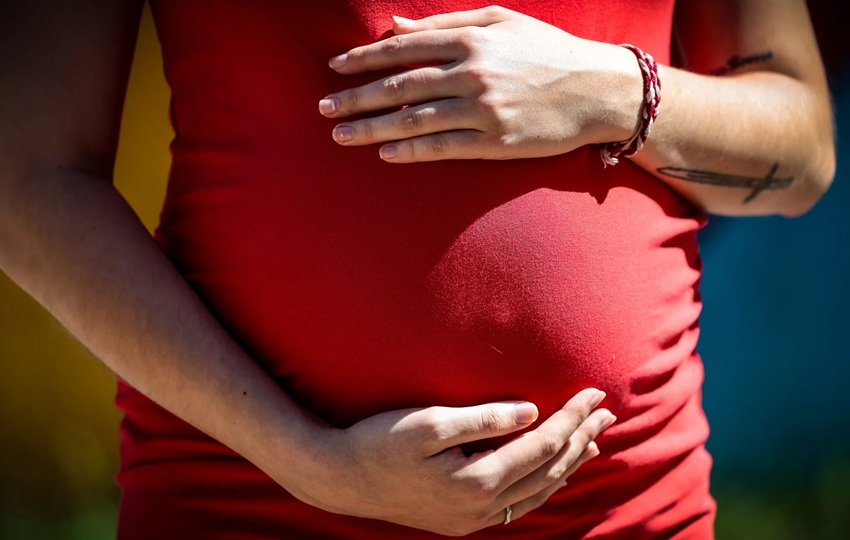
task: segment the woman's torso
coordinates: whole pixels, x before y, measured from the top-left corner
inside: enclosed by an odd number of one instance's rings
[[[703,217],[653,177],[629,164],[603,170],[596,150],[586,148],[567,155],[534,160],[444,162],[398,166],[381,162],[374,147],[342,148],[330,139],[333,122],[318,115],[316,102],[327,93],[371,81],[382,74],[345,78],[327,68],[328,57],[385,36],[394,14],[412,18],[483,6],[486,2],[327,1],[311,2],[169,0],[153,4],[173,100],[173,166],[157,240],[218,318],[288,392],[328,422],[343,427],[380,411],[412,406],[476,404],[494,400],[528,399],[547,417],[582,387],[595,386],[609,393],[605,403],[621,420],[599,440],[603,455],[587,465],[545,507],[506,528],[486,532],[524,537],[653,538],[690,529],[693,538],[707,538],[713,507],[706,490],[709,459],[702,448],[707,432],[699,401],[702,366],[694,351],[697,337],[699,261],[695,233]],[[373,521],[325,514],[293,499],[248,464],[159,409],[131,389],[122,386],[118,402],[126,411],[120,480],[125,489],[121,536],[144,511],[173,516],[172,523],[205,538],[327,537],[412,538],[415,532]],[[667,61],[673,0],[502,3],[588,39],[633,43]]]

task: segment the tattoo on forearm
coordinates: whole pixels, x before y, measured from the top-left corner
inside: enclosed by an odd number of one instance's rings
[[[720,186],[750,188],[750,192],[743,201],[746,205],[764,190],[776,190],[785,189],[791,186],[793,182],[793,177],[777,178],[776,174],[779,164],[775,163],[765,177],[752,177],[726,174],[708,171],[675,167],[663,167],[656,170],[661,174],[691,182]]]
[[[773,58],[773,52],[769,50],[743,57],[736,55],[728,60],[726,65],[710,72],[710,75],[718,76],[733,72],[745,66],[760,62],[764,62]]]

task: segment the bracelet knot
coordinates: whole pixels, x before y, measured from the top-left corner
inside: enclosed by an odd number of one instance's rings
[[[648,137],[659,112],[661,99],[660,94],[661,85],[658,73],[657,65],[653,57],[639,48],[630,44],[622,44],[621,46],[630,50],[636,57],[642,73],[644,86],[644,97],[639,116],[640,123],[635,133],[628,140],[601,144],[600,153],[604,166],[615,165],[619,162],[620,157],[631,157],[641,149]]]

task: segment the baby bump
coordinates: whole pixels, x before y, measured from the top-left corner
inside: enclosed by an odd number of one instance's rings
[[[376,412],[408,406],[463,405],[503,399],[532,399],[544,413],[555,409],[579,389],[594,384],[615,397],[628,393],[642,369],[692,325],[700,308],[694,292],[699,275],[693,234],[695,219],[668,215],[655,197],[622,181],[591,186],[585,177],[564,175],[566,164],[581,173],[580,160],[519,163],[472,163],[454,167],[417,166],[404,178],[376,176],[353,181],[318,171],[314,178],[283,182],[257,178],[247,183],[224,178],[220,186],[169,198],[160,233],[166,246],[219,318],[291,393],[331,423],[347,425]]]

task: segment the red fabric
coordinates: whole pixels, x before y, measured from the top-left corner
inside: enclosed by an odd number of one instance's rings
[[[591,385],[609,392],[605,403],[620,419],[599,441],[603,455],[585,466],[542,508],[505,527],[488,528],[476,537],[625,539],[662,538],[710,539],[714,505],[708,493],[709,456],[702,447],[709,431],[699,401],[703,367],[696,353],[700,267],[695,232],[704,217],[661,183],[629,162],[604,171],[595,148],[547,159],[390,165],[379,161],[376,148],[341,148],[329,136],[334,123],[317,114],[317,101],[328,93],[369,81],[381,74],[343,78],[327,68],[328,57],[380,38],[391,28],[390,14],[413,17],[486,5],[476,1],[329,0],[322,2],[169,0],[152,2],[173,95],[173,167],[157,240],[219,319],[288,392],[328,422],[344,427],[380,411],[412,406],[477,404],[493,400],[528,399],[547,417],[579,390]],[[432,535],[377,521],[327,514],[297,501],[245,461],[122,384],[116,402],[126,413],[122,426],[120,539],[428,538]],[[505,4],[586,38],[636,45],[667,62],[673,0],[505,1]]]

